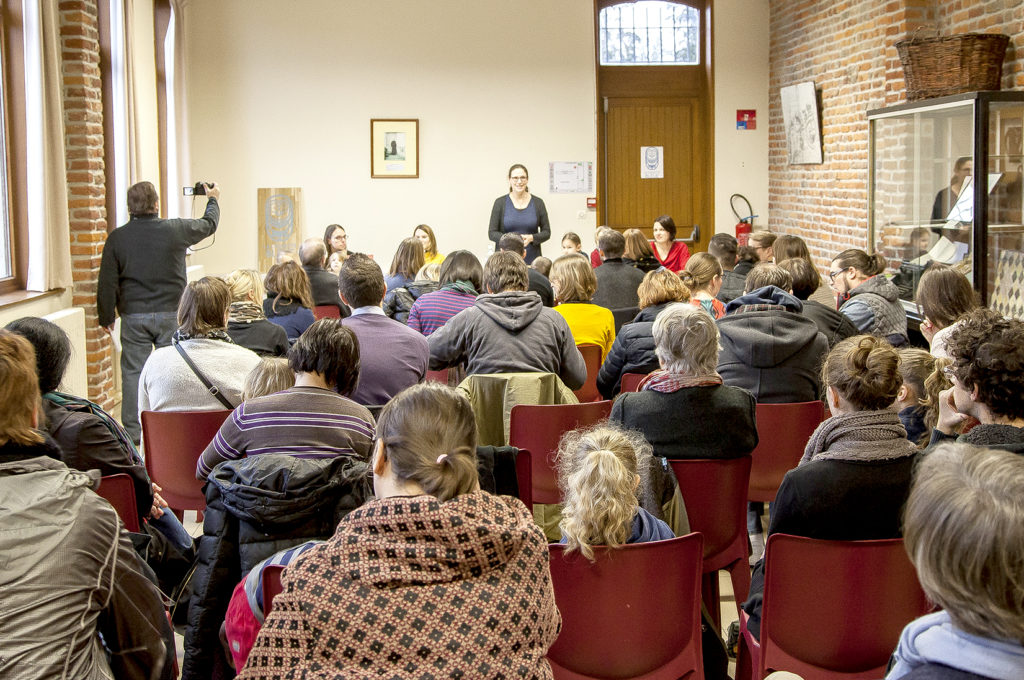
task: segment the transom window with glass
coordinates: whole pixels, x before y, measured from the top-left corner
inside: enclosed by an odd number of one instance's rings
[[[700,10],[682,3],[650,0],[643,0],[636,2],[626,2],[606,7],[599,11],[599,52],[601,65],[696,65],[700,63]]]

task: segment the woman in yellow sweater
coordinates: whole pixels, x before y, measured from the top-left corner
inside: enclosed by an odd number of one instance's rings
[[[550,273],[550,279],[554,292],[556,303],[555,311],[560,313],[566,320],[577,344],[593,344],[601,347],[602,363],[615,338],[615,329],[614,318],[610,310],[592,303],[593,296],[597,289],[597,280],[587,259],[576,254],[561,256],[554,261]]]
[[[436,264],[440,265],[445,260],[445,255],[438,252],[435,234],[430,226],[425,224],[419,224],[414,231],[414,237],[420,240],[424,247],[425,259],[425,265]]]

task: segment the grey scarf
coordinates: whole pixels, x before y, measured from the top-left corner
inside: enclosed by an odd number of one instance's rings
[[[834,416],[819,425],[809,440],[799,466],[815,460],[851,460],[858,461],[889,460],[912,455],[918,451],[915,445],[906,438],[907,434],[896,412],[890,409],[872,411],[862,411]]]

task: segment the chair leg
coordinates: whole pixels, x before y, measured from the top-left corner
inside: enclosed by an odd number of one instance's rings
[[[722,628],[721,621],[721,610],[720,597],[719,574],[718,570],[702,574],[702,600],[706,607],[716,632],[720,634]]]
[[[741,559],[731,565],[728,569],[730,574],[737,607],[738,610],[743,602],[747,599],[749,595],[751,576],[750,569],[746,559]]]

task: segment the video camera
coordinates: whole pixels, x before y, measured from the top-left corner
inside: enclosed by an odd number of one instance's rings
[[[195,183],[195,185],[191,187],[183,187],[183,196],[203,196],[207,195],[207,188],[215,185],[212,183],[205,183],[200,181]]]

